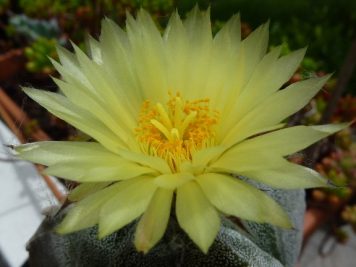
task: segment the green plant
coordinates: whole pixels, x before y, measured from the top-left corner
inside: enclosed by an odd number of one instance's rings
[[[29,46],[25,48],[25,56],[27,57],[28,61],[26,65],[27,70],[31,72],[39,72],[49,74],[53,72],[54,70],[50,61],[48,57],[57,58],[56,47],[55,49],[57,43],[56,39],[39,38],[35,41]]]
[[[25,15],[15,15],[10,17],[9,24],[12,30],[11,29],[12,34],[18,34],[24,36],[30,40],[35,40],[42,37],[49,38],[55,38],[59,36],[59,28],[56,19],[46,20],[34,19],[29,17]]]

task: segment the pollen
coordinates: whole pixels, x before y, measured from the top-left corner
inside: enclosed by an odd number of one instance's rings
[[[167,161],[173,172],[178,172],[182,162],[192,160],[192,152],[214,145],[215,141],[215,128],[219,120],[219,112],[210,109],[210,99],[200,99],[192,101],[184,100],[179,93],[174,95],[169,92],[169,101],[164,105],[161,103],[152,103],[147,100],[143,102],[138,120],[138,127],[134,130],[142,151],[147,154],[160,157]]]

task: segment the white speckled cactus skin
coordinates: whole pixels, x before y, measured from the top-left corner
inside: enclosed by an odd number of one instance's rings
[[[232,266],[280,267],[284,266],[291,267],[295,265],[301,244],[301,229],[305,204],[303,190],[285,192],[264,187],[263,189],[283,206],[293,221],[296,229],[290,230],[284,230],[270,225],[251,223],[244,220],[243,224],[248,233],[242,231],[227,219],[223,219],[223,225],[217,237],[207,255],[202,253],[179,227],[175,219],[171,218],[167,232],[159,244],[146,255],[137,252],[132,242],[136,224],[135,222],[102,240],[97,239],[97,227],[87,229],[68,235],[61,236],[53,233],[52,228],[60,222],[66,211],[66,208],[52,218],[47,218],[29,243],[30,261],[30,266],[89,266],[145,266],[149,267],[154,266],[170,267],[174,266],[201,267]]]

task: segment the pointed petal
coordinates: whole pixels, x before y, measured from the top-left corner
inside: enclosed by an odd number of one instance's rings
[[[144,99],[149,99],[154,102],[166,102],[168,96],[167,91],[167,73],[165,52],[161,35],[151,17],[143,10],[139,10],[136,21],[131,16],[127,16],[126,29],[128,38],[132,52],[130,59],[135,66],[135,74],[137,77],[141,91],[143,95]]]
[[[74,54],[70,52],[66,49],[60,46],[57,46],[57,53],[59,57],[61,64],[52,59],[51,60],[51,61],[54,66],[66,81],[74,81],[78,84],[80,84],[86,88],[88,92],[88,93],[95,94],[95,91],[86,77],[80,67],[80,65],[77,59]]]
[[[153,169],[141,166],[133,162],[122,158],[118,155],[107,150],[98,143],[90,142],[55,142],[49,141],[47,142],[40,142],[17,146],[15,149],[19,154],[20,158],[45,165],[50,167],[45,170],[45,173],[77,181],[98,182],[122,180],[127,179],[141,175],[155,172]]]
[[[206,96],[210,99],[211,106],[216,107],[217,110],[222,110],[226,102],[226,97],[231,95],[231,92],[235,91],[235,77],[241,42],[240,29],[240,19],[238,15],[234,15],[215,36],[213,42],[209,72],[205,74],[206,80],[206,87],[204,91]]]
[[[93,97],[84,90],[79,88],[78,85],[74,85],[55,78],[53,80],[66,97],[73,103],[89,113],[94,117],[100,121],[117,136],[122,143],[126,143],[129,138],[134,139],[132,132],[132,130],[127,127],[122,127],[122,123],[120,123],[120,118],[114,117],[110,111],[105,108],[106,105],[97,98]]]
[[[187,82],[181,77],[187,77],[189,70],[188,68],[189,64],[189,54],[190,48],[187,34],[182,22],[177,11],[173,13],[166,28],[164,35],[164,39],[168,65],[167,63],[168,86],[174,93],[182,88],[185,88]]]
[[[173,190],[165,189],[157,189],[144,214],[137,225],[134,242],[137,250],[146,253],[161,239],[164,234],[168,224],[170,213],[173,195]]]
[[[265,83],[276,78],[277,77],[269,77],[270,72],[277,61],[281,51],[281,46],[276,46],[278,47],[273,48],[269,53],[265,55],[257,65],[254,70],[247,84],[243,87],[243,91],[238,99],[239,104],[245,105],[244,100],[248,100],[248,105],[251,105],[251,98],[259,97],[259,94],[263,94],[265,89],[269,89],[265,87]]]
[[[189,13],[188,11],[187,17],[184,21],[184,26],[191,42],[195,43],[206,43],[210,41],[212,41],[212,35],[210,17],[210,10],[204,11],[199,10],[199,9],[196,5]]]
[[[227,46],[227,47],[234,46],[239,46],[241,41],[241,29],[240,16],[239,14],[235,14],[227,21],[219,32],[215,35],[214,40],[215,43],[219,43],[221,46],[220,48],[222,49]]]
[[[140,92],[139,83],[134,71],[134,66],[131,60],[131,50],[127,36],[125,31],[120,28],[116,23],[107,18],[103,20],[102,25],[100,39],[101,50],[102,50],[103,66],[111,79],[116,83],[116,88],[130,104],[138,109],[140,107],[142,99],[142,93]]]
[[[86,40],[86,44],[88,49],[88,53],[91,59],[98,64],[102,64],[102,58],[100,46],[100,43],[95,39],[91,36],[89,35]]]
[[[278,59],[280,53],[281,47],[277,47],[265,56],[257,66],[252,75],[250,80],[244,88],[242,93],[236,101],[235,106],[231,112],[236,116],[228,116],[230,123],[225,130],[227,131],[250,111],[261,103],[269,96],[281,88],[282,85],[289,80],[298,67],[305,54],[306,49],[300,49]]]
[[[141,215],[146,209],[151,199],[157,188],[152,181],[152,178],[148,177],[140,177],[142,178],[137,178],[126,181],[120,182],[121,187],[120,192],[103,205],[100,211],[99,228],[99,238],[102,238],[120,229]]]
[[[264,84],[270,75],[269,76],[269,71],[271,67],[277,60],[280,53],[281,48],[277,47],[267,54],[262,59],[257,65],[251,75],[246,85],[241,88],[241,92],[238,97],[235,98],[230,107],[229,113],[233,113],[235,116],[223,116],[221,123],[221,130],[224,134],[234,126],[245,114],[247,112],[253,107],[252,103],[261,93],[261,88],[266,89]]]
[[[95,193],[110,185],[112,183],[110,182],[105,182],[101,183],[83,183],[77,186],[68,194],[68,198],[71,202],[75,202],[79,201],[83,199],[91,194]]]
[[[256,153],[260,150],[270,151],[270,153],[277,154],[282,156],[286,156],[292,154],[305,148],[325,137],[343,129],[347,127],[350,124],[345,123],[341,124],[335,124],[315,126],[299,126],[291,127],[279,130],[249,139],[237,145],[232,149],[238,149],[241,154],[245,151],[256,151]]]
[[[176,212],[178,223],[199,248],[205,253],[207,253],[209,248],[213,242],[220,228],[220,219],[218,214],[214,207],[209,202],[197,184],[193,181],[182,186],[177,189]]]
[[[15,151],[18,153],[20,158],[31,161],[48,166],[63,162],[69,162],[77,160],[80,158],[82,160],[92,159],[97,160],[105,162],[108,157],[112,160],[121,159],[117,154],[111,152],[104,147],[100,144],[96,142],[88,142],[54,141],[45,141],[43,142],[37,142],[20,145],[15,147]]]
[[[253,74],[249,82],[244,89],[244,92],[239,99],[239,105],[245,105],[249,108],[242,108],[241,111],[248,110],[255,106],[260,102],[277,90],[285,83],[286,83],[298,68],[305,54],[306,49],[300,49],[278,59],[274,55],[278,56],[281,48],[277,47],[268,54],[265,57],[259,64]]]
[[[214,172],[227,172],[234,173],[238,174],[243,171],[257,170],[269,168],[273,168],[283,164],[283,158],[279,156],[274,155],[269,151],[260,150],[256,151],[240,151],[237,146],[232,148],[224,153],[216,161],[212,162],[208,168],[209,171]]]
[[[268,42],[268,31],[269,23],[265,23],[267,24],[262,25],[254,31],[245,39],[241,43],[239,50],[238,58],[236,60],[236,65],[233,69],[234,71],[232,77],[233,82],[232,87],[227,88],[226,94],[221,94],[219,103],[222,103],[221,110],[222,114],[231,114],[231,111],[236,104],[236,100],[242,92],[244,87],[248,82],[251,78],[253,72],[258,64],[266,53]],[[227,127],[223,121],[223,129],[229,129],[232,127],[229,123]],[[234,114],[235,117],[239,114]]]
[[[240,173],[241,175],[255,180],[271,186],[275,188],[290,189],[299,189],[319,187],[323,187],[328,186],[327,180],[322,177],[319,173],[311,169],[285,161],[285,164],[277,168],[271,169],[258,170],[242,172]]]
[[[120,138],[120,140],[128,140],[129,138],[133,138],[132,133],[129,128],[125,123],[127,119],[122,117],[124,114],[120,116],[113,116],[109,109],[107,111],[105,103],[95,96],[94,97],[84,88],[80,85],[76,84],[67,83],[59,79],[53,78],[53,80],[68,99],[76,105],[84,110],[89,113],[94,117],[102,122],[103,124]]]
[[[211,67],[211,55],[213,42],[210,19],[210,10],[204,11],[200,11],[198,7],[195,7],[192,11],[188,13],[186,18],[183,23],[187,36],[189,48],[185,57],[188,57],[187,60],[185,76],[181,77],[185,82],[184,87],[177,89],[182,91],[183,95],[188,95],[192,99],[199,99],[201,96],[201,91],[206,89],[207,79],[203,79],[200,77],[206,77]]]
[[[63,65],[59,64],[56,60],[50,59],[52,64],[55,68],[61,75],[61,79],[60,81],[64,84],[69,84],[63,90],[57,82],[59,79],[52,77],[53,80],[57,85],[62,93],[72,101],[70,102],[76,103],[79,107],[83,108],[84,104],[81,102],[76,102],[77,96],[81,94],[86,97],[84,98],[92,99],[88,101],[94,101],[100,104],[103,100],[101,96],[95,90],[83,73],[77,74],[69,68],[67,68]],[[65,89],[70,86],[75,87],[75,92],[71,92]],[[87,105],[85,109],[88,109]],[[75,56],[70,55],[73,57]]]
[[[244,61],[246,69],[245,74],[251,74],[253,70],[256,65],[262,58],[266,53],[268,45],[269,35],[269,21],[259,27],[255,30],[246,38],[242,41],[243,49],[242,53],[244,53]],[[249,75],[244,76],[247,78]]]
[[[95,118],[84,110],[76,106],[70,102],[64,97],[58,94],[47,92],[40,90],[33,89],[27,88],[22,88],[27,95],[56,116],[74,126],[80,130],[86,133],[95,139],[102,144],[108,149],[112,151],[125,147],[125,142],[121,141],[118,136],[111,131],[100,121]]]
[[[43,171],[45,174],[59,177],[74,181],[81,182],[97,182],[116,181],[125,180],[140,176],[146,174],[151,174],[156,172],[152,169],[147,167],[140,166],[134,163],[120,160],[116,162],[100,162],[90,161],[68,162],[52,165],[47,168]]]
[[[327,75],[320,78],[314,78],[292,84],[285,89],[278,91],[269,97],[263,102],[251,111],[231,129],[225,137],[222,143],[228,145],[232,145],[254,134],[259,130],[279,123],[284,119],[296,112],[307,104],[310,100],[322,87],[331,75]]]
[[[248,82],[256,66],[261,60],[266,53],[267,49],[269,36],[268,37],[269,29],[269,22],[262,25],[255,30],[246,38],[242,41],[241,46],[241,56],[239,59],[239,67],[236,71],[237,76],[236,79],[240,80],[239,87],[238,85],[240,91],[244,85]]]
[[[212,173],[209,173],[198,176],[196,180],[209,200],[216,208],[225,213],[245,219],[262,223],[268,223],[287,228],[291,228],[291,223],[288,217],[281,207],[271,198],[256,188],[238,179],[224,175]]]
[[[105,107],[111,115],[115,117],[120,118],[122,124],[127,126],[127,129],[134,129],[136,126],[136,115],[139,111],[139,106],[135,106],[131,105],[128,102],[126,97],[122,90],[117,90],[118,86],[115,82],[115,80],[111,79],[109,75],[102,66],[94,62],[78,47],[72,43],[77,59],[84,74],[90,83],[97,93],[102,99],[105,104]]]
[[[96,225],[99,220],[99,212],[102,205],[110,199],[120,193],[122,189],[121,183],[115,183],[115,184],[90,195],[79,202],[70,210],[62,222],[58,226],[56,229],[57,233],[65,234],[73,232]],[[130,183],[134,182],[134,178],[133,180],[127,182],[125,183]]]

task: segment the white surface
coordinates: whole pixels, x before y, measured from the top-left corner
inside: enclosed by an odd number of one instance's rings
[[[41,176],[37,172],[33,165],[27,162],[17,160],[13,161],[3,160],[13,158],[10,149],[4,145],[10,145],[18,144],[16,137],[12,134],[6,126],[0,121],[0,177],[1,181],[0,192],[0,252],[10,266],[13,267],[21,266],[27,258],[28,254],[25,248],[27,242],[33,234],[43,219],[42,211],[44,208],[58,204],[55,198],[51,192],[47,187]]]

